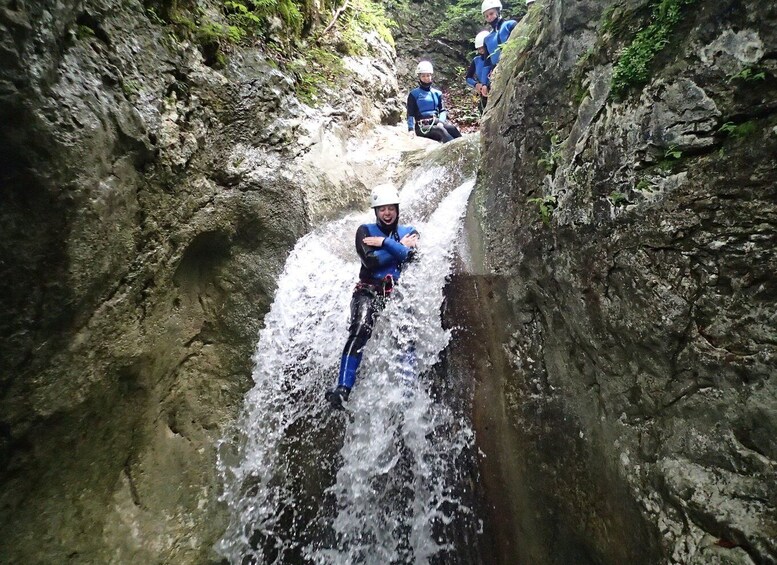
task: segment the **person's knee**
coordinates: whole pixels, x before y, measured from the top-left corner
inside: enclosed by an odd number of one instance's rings
[[[371,337],[372,331],[372,325],[363,325],[358,328],[356,335],[357,340],[365,342]]]
[[[362,339],[366,336],[367,340],[372,332],[372,325],[369,319],[363,318],[356,320],[349,326],[349,334],[351,338],[356,339]]]
[[[372,330],[373,329],[363,326],[351,328],[349,336],[343,351],[343,355],[358,355],[365,346],[371,336]]]
[[[352,338],[362,346],[370,339],[373,329],[373,321],[370,316],[361,320],[358,323],[351,326],[350,331]]]
[[[350,351],[355,355],[359,355],[365,347],[371,336],[371,332],[366,334],[360,334],[356,336],[352,344]]]

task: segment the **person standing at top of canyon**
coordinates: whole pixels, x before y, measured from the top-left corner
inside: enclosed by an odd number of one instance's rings
[[[502,46],[506,43],[512,31],[518,23],[514,20],[506,20],[501,16],[502,4],[500,0],[483,0],[481,7],[481,11],[486,21],[491,27],[491,31],[485,38],[484,45],[488,53],[488,59],[491,67],[496,67],[500,59]]]
[[[478,109],[481,115],[485,110],[490,82],[489,76],[491,71],[491,67],[488,58],[488,54],[484,46],[485,37],[490,33],[487,31],[481,31],[475,36],[474,43],[478,55],[472,60],[465,77],[467,84],[472,87],[478,95],[479,101]]]

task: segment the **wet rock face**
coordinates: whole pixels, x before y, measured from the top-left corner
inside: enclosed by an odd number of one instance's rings
[[[611,87],[620,52],[649,21],[649,3],[548,2],[537,2],[513,37],[527,47],[503,58],[485,122],[482,175],[472,203],[474,250],[481,249],[489,291],[500,306],[492,364],[503,368],[495,378],[505,409],[489,416],[506,424],[518,461],[499,453],[505,446],[487,448],[485,465],[521,486],[524,496],[510,508],[541,506],[536,520],[517,529],[527,535],[512,548],[531,563],[563,563],[540,549],[547,546],[582,563],[771,563],[777,561],[777,456],[777,400],[774,317],[776,253],[777,62],[772,48],[777,38],[777,9],[771,1],[723,2],[686,7],[651,66],[649,79],[616,96]]]
[[[11,3],[0,9],[0,174],[3,186],[0,207],[0,494],[1,562],[204,562],[224,525],[215,474],[214,445],[236,415],[250,381],[250,356],[287,252],[312,223],[362,202],[366,188],[343,157],[340,177],[320,167],[327,154],[316,149],[342,150],[349,130],[336,122],[355,97],[317,113],[295,101],[292,82],[253,50],[235,50],[225,70],[209,68],[195,46],[169,38],[165,28],[149,20],[141,2],[97,2]],[[381,85],[379,93],[364,91],[378,114],[395,104],[396,87]]]
[[[3,528],[8,538],[1,551],[3,561],[64,561],[70,554],[92,561],[156,561],[162,553],[175,561],[195,560],[219,533],[211,445],[235,411],[248,382],[251,347],[287,249],[306,226],[302,192],[296,185],[278,178],[259,187],[237,177],[230,186],[211,173],[208,160],[224,161],[234,140],[227,138],[224,123],[239,115],[226,80],[201,63],[193,48],[173,52],[145,19],[140,4],[121,10],[106,4],[82,13],[59,4],[57,13],[30,6],[5,11],[4,36],[9,55],[3,66],[3,121],[13,125],[3,133],[4,187],[2,211],[3,241],[2,440]],[[221,117],[207,106],[215,99],[226,100]],[[245,127],[234,139],[251,138],[255,132]]]

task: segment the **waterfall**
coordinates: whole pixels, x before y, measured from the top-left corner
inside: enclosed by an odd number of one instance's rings
[[[413,225],[422,236],[417,259],[406,267],[394,296],[378,320],[345,411],[331,410],[322,394],[335,384],[341,351],[346,339],[350,297],[360,269],[352,238],[359,224],[375,221],[371,210],[329,223],[302,237],[288,258],[254,356],[254,388],[246,395],[244,412],[233,435],[220,442],[218,466],[224,482],[222,499],[230,512],[230,525],[215,550],[232,564],[307,563],[364,563],[368,564],[456,562],[462,532],[476,536],[478,524],[470,502],[468,459],[475,443],[469,421],[440,396],[431,373],[451,335],[440,323],[444,286],[461,251],[461,221],[474,180],[450,182],[455,176],[442,164],[420,167],[401,189],[400,223]]]

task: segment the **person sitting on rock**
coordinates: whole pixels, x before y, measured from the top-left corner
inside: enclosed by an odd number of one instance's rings
[[[371,336],[375,320],[386,304],[405,264],[414,258],[420,234],[413,227],[399,224],[399,195],[392,184],[383,184],[375,187],[371,192],[370,203],[375,212],[376,222],[362,225],[356,231],[356,250],[361,262],[359,279],[352,296],[350,308],[349,335],[342,353],[337,386],[325,393],[326,400],[335,408],[343,408],[343,402],[348,400],[350,392],[355,383],[357,371],[361,361],[363,349]]]
[[[485,110],[490,83],[489,75],[491,71],[491,66],[488,58],[488,54],[484,45],[484,38],[489,35],[489,31],[481,31],[475,37],[474,42],[478,55],[472,61],[466,74],[466,82],[472,87],[478,95],[479,99],[478,109],[480,114]]]
[[[419,86],[411,91],[408,96],[406,105],[407,115],[408,132],[415,131],[415,135],[435,140],[442,143],[446,143],[462,136],[457,127],[447,121],[447,112],[444,105],[443,96],[441,91],[432,87],[433,67],[430,61],[422,61],[417,65],[416,72],[419,82]]]
[[[502,46],[506,43],[512,31],[518,23],[514,20],[506,20],[501,17],[502,4],[500,0],[483,0],[481,6],[481,10],[487,23],[491,26],[492,30],[484,40],[484,45],[488,53],[489,61],[491,67],[496,67],[500,59]]]

